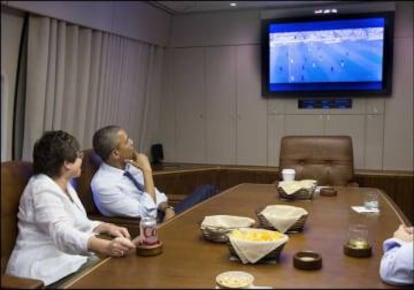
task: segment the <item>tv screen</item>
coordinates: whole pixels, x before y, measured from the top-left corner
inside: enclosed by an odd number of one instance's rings
[[[390,95],[392,87],[392,68],[393,30],[394,12],[377,12],[375,13],[353,14],[326,14],[297,18],[262,20],[262,95],[266,97],[277,96],[298,96],[302,97],[311,96],[349,96]]]

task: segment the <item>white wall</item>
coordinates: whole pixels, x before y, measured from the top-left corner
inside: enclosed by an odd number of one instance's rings
[[[249,92],[251,98],[257,98],[251,105],[251,114],[267,115],[267,121],[256,119],[256,129],[249,133],[244,132],[237,124],[243,124],[243,112],[240,108],[240,83],[241,79],[237,78],[228,85],[236,87],[236,114],[238,119],[235,127],[236,141],[241,133],[248,134],[242,140],[253,140],[249,146],[252,152],[262,150],[264,142],[267,149],[267,160],[263,161],[262,156],[257,152],[256,157],[249,160],[236,158],[235,164],[278,165],[279,139],[286,134],[346,134],[352,136],[354,144],[355,168],[363,169],[413,170],[413,55],[413,2],[397,2],[380,3],[370,2],[355,4],[342,4],[343,8],[351,12],[360,11],[377,11],[383,9],[396,9],[394,41],[393,94],[386,97],[363,97],[353,98],[353,108],[349,110],[297,110],[297,99],[265,99],[260,97],[260,87],[256,85],[260,76],[260,60],[255,53],[245,54],[255,59],[238,58],[235,63],[224,57],[225,52],[219,57],[223,63],[237,68],[242,66],[251,79],[243,79],[255,90]],[[212,138],[211,131],[205,130],[214,122],[208,118],[209,105],[206,109],[201,106],[210,102],[206,85],[220,87],[223,94],[230,89],[221,83],[211,83],[211,73],[209,67],[212,51],[220,47],[235,51],[239,54],[246,48],[260,50],[260,20],[269,16],[290,16],[299,11],[303,13],[306,8],[301,9],[255,10],[214,13],[199,13],[173,16],[169,46],[164,71],[165,75],[163,91],[161,131],[166,133],[160,136],[164,145],[165,157],[167,161],[207,162],[211,159],[207,153],[211,154],[211,148],[194,147],[182,149],[183,141],[182,126],[189,128],[190,132],[185,138],[197,135]],[[197,107],[187,109],[175,104],[181,104],[179,100],[197,98]],[[201,110],[200,116],[206,113],[207,117],[193,116],[188,123],[178,122],[191,111]],[[225,69],[221,77],[233,81],[231,69]],[[185,58],[185,52],[194,56],[194,50],[198,51],[198,59]],[[183,58],[191,73],[182,71]],[[266,130],[265,136],[259,136],[256,130]],[[216,137],[222,135],[224,128],[216,128],[220,131]],[[234,149],[237,154],[241,147],[236,144]],[[193,125],[198,124],[197,128],[188,127],[191,120]],[[190,80],[198,78],[197,86]],[[177,92],[177,79],[181,80]],[[192,93],[186,97],[181,94]],[[228,121],[222,116],[223,123]],[[180,58],[176,58],[178,50]]]

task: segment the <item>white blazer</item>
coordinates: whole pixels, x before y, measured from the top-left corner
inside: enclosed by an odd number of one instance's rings
[[[74,188],[68,183],[68,191],[72,199],[72,201],[51,178],[43,174],[32,176],[24,191],[20,200],[18,215],[18,233],[16,242],[5,272],[13,275],[43,280],[44,284],[48,285],[78,270],[80,266],[86,262],[89,255],[94,254],[87,251],[87,240],[94,234],[92,230],[102,222],[92,221],[87,218],[86,212]]]

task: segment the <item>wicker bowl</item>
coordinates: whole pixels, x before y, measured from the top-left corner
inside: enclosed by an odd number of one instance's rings
[[[203,224],[203,220],[199,222],[200,226],[200,229],[204,238],[209,241],[220,243],[224,243],[228,241],[228,237],[227,234],[229,234],[232,230],[244,228],[249,228],[254,227],[257,225],[257,221],[256,221],[252,218],[247,218],[251,221],[249,223],[245,223],[241,226],[237,226],[233,223],[232,226],[216,226]],[[227,216],[233,218],[235,217],[233,216]],[[246,218],[248,217],[243,217]]]
[[[280,198],[282,199],[293,200],[312,200],[316,187],[316,185],[308,189],[303,188],[296,191],[291,194],[287,194],[283,189],[283,188],[278,186],[278,184],[276,184],[276,188]]]
[[[289,240],[288,236],[277,231],[280,236],[281,239],[284,239],[284,241],[280,241],[281,243],[273,250],[263,257],[257,261],[256,260],[255,264],[259,263],[278,262],[279,260],[280,255],[285,245],[288,241]],[[240,261],[242,261],[238,255],[231,242],[229,238],[227,244],[229,251],[230,256],[236,258]],[[270,242],[267,240],[256,240],[251,242],[253,243],[259,247],[260,247],[261,243],[266,242],[264,243]],[[269,233],[269,230],[262,229],[252,229],[255,231],[259,232],[264,231],[268,231]],[[276,234],[275,231],[271,231],[272,234]],[[245,233],[249,231],[245,230],[244,230]]]
[[[277,230],[265,217],[265,216],[261,214],[265,207],[258,208],[255,212],[258,218],[260,225],[260,227],[271,230]],[[286,231],[289,232],[299,232],[303,231],[304,226],[306,222],[307,218],[309,214],[304,214]]]
[[[211,227],[210,227],[199,227],[202,232],[204,238],[209,241],[220,243],[224,243],[228,241],[228,237],[227,234],[231,232],[234,228]]]
[[[282,251],[286,243],[283,243],[278,247],[256,262],[256,264],[261,263],[266,263],[270,261],[279,261],[279,258]],[[228,248],[229,248],[229,252],[231,256],[235,257],[240,260],[240,259],[237,254],[232,245],[230,242],[227,242]]]

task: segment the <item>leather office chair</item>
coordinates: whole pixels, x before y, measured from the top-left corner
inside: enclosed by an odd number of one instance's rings
[[[1,274],[1,289],[40,289],[44,287],[43,281],[39,280],[21,277],[17,277],[10,275],[4,273],[10,256],[15,244],[18,232],[17,223],[17,216],[20,199],[24,189],[33,172],[31,162],[17,161],[10,161],[1,163]]]
[[[318,185],[347,186],[359,186],[353,180],[353,151],[352,140],[350,136],[286,136],[281,139],[279,170],[281,178],[281,171],[285,168],[294,168],[296,172],[295,180],[309,179],[314,179],[318,181]]]

